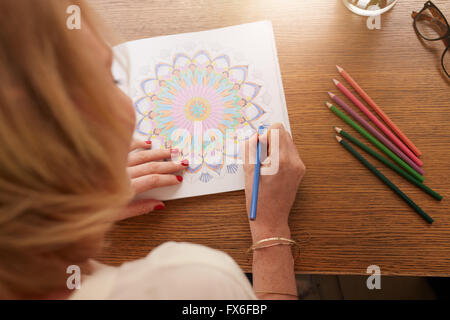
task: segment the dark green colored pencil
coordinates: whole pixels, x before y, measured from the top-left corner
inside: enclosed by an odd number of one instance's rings
[[[328,102],[324,102],[330,110],[343,120],[357,131],[367,139],[375,146],[385,153],[387,155],[396,162],[411,175],[421,182],[423,182],[425,178],[412,168],[405,162],[401,159],[394,153],[377,139],[359,125],[343,112],[335,106]]]
[[[336,136],[337,141],[354,156],[361,162],[373,173],[388,186],[398,195],[410,206],[423,218],[429,223],[433,223],[434,220],[426,213],[405,194],[394,184],[378,170],[352,147],[346,141],[341,138],[343,137]]]
[[[337,127],[334,127],[337,133],[338,133],[342,136],[362,149],[380,161],[400,175],[430,195],[434,198],[440,201],[443,197],[439,194],[407,173],[384,157],[348,133],[342,129]]]

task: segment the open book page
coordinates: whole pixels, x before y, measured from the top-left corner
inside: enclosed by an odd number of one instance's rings
[[[253,134],[261,124],[268,127],[273,122],[281,122],[290,131],[289,123],[272,27],[269,21],[258,22],[212,30],[144,39],[128,42],[114,48],[118,56],[127,56],[127,68],[116,62],[113,67],[114,76],[122,83],[122,87],[132,99],[136,110],[136,120],[135,139],[152,140],[152,148],[176,148],[181,151],[181,158],[188,158],[190,166],[183,174],[183,184],[149,191],[139,196],[164,200],[244,189],[244,177],[239,152],[239,143]]]

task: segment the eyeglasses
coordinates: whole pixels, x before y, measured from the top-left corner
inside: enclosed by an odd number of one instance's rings
[[[442,13],[431,1],[427,1],[421,11],[412,13],[412,17],[414,21],[413,25],[416,32],[425,40],[432,41],[442,40],[446,47],[441,57],[441,64],[444,71],[450,79],[450,55],[449,51],[450,43],[450,27],[445,17]]]

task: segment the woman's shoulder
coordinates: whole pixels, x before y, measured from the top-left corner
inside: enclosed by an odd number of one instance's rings
[[[160,266],[169,267],[179,265],[206,265],[221,268],[225,268],[229,271],[238,271],[242,273],[241,269],[229,255],[222,251],[198,244],[185,242],[178,242],[170,241],[162,244],[151,251],[147,257],[142,260],[145,261],[156,267],[162,267]]]
[[[111,299],[256,299],[249,282],[240,268],[228,254],[202,245],[182,242],[166,242],[153,250],[144,258],[125,263],[116,269],[115,281],[108,296]]]
[[[207,267],[223,269],[224,272],[231,273],[242,273],[241,269],[229,255],[224,252],[205,246],[197,244],[184,242],[178,242],[170,241],[162,244],[154,249],[144,258],[125,263],[119,267],[121,273],[126,273],[132,270],[136,271],[140,269],[147,270],[154,270],[169,269],[173,270],[178,267],[195,266],[207,266]]]

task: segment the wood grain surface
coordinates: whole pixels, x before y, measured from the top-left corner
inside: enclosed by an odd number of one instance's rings
[[[351,14],[339,0],[294,0],[196,1],[90,0],[91,4],[123,41],[170,34],[198,31],[267,19],[272,21],[274,30],[293,137],[307,170],[289,219],[293,237],[303,242],[295,267],[297,273],[324,274],[365,274],[368,265],[378,265],[383,275],[450,276],[450,82],[441,71],[440,56],[445,47],[442,42],[422,42],[413,32],[411,11],[422,9],[424,0],[399,1],[395,8],[381,17],[381,30],[367,30],[366,18]],[[119,223],[107,236],[107,246],[99,258],[102,262],[113,265],[146,256],[153,248],[166,241],[188,241],[223,250],[232,256],[245,271],[251,271],[251,258],[245,253],[251,242],[244,201],[244,191],[238,191],[166,202],[167,209]],[[346,84],[336,71],[336,63],[348,71],[423,153],[425,183],[443,195],[443,202],[436,201],[374,159],[373,163],[429,214],[435,219],[434,225],[428,225],[405,203],[358,162],[335,141],[332,126],[338,125],[357,137],[364,139],[323,106],[330,90],[344,98],[333,85],[332,79],[336,78]],[[450,18],[450,2],[435,0],[435,4]]]

